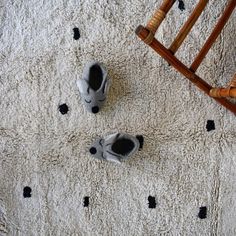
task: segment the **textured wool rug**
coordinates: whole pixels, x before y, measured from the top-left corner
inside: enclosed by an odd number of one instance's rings
[[[24,1],[2,0],[0,10],[0,148],[0,235],[40,236],[55,235],[115,235],[119,236],[158,235],[236,235],[236,121],[235,116],[199,91],[135,36],[135,28],[140,24],[145,24],[161,1],[117,0],[82,0]],[[213,86],[226,85],[235,73],[236,63],[236,16],[235,12],[197,72]],[[76,85],[76,79],[80,77],[85,63],[93,58],[106,64],[112,82],[107,103],[102,111],[95,115],[87,113],[82,104]],[[88,151],[88,147],[96,137],[108,134],[116,131],[120,131],[144,136],[144,148],[131,159],[119,165],[92,159]],[[211,0],[189,36],[176,55],[189,66],[213,28],[228,0]],[[197,1],[184,1],[185,9],[180,11],[177,1],[160,28],[157,38],[167,46],[172,42],[178,30],[186,20]],[[61,113],[58,107],[63,104],[67,104],[61,107]]]

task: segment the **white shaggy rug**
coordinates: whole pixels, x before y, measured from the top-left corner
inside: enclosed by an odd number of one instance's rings
[[[0,141],[0,235],[40,236],[95,235],[139,236],[168,235],[236,235],[236,120],[234,115],[203,94],[136,37],[134,30],[140,24],[145,24],[162,0],[141,1],[137,0],[82,0],[24,1],[2,0],[0,8]],[[236,16],[235,11],[223,31],[197,72],[212,85],[225,85],[231,80],[236,68]],[[107,103],[103,110],[96,115],[87,113],[82,105],[75,81],[81,74],[84,64],[91,59],[101,61],[107,66],[112,82]],[[130,160],[118,165],[92,159],[87,149],[96,136],[108,134],[118,130],[135,135],[144,135],[144,148]],[[208,36],[226,4],[227,0],[211,0],[189,36],[176,55],[189,66]],[[181,11],[176,3],[160,28],[157,38],[168,47],[198,0],[184,1],[186,10]],[[58,106],[65,103],[69,107],[68,113],[63,115],[58,111]],[[75,35],[78,39],[74,39],[74,28],[78,28],[80,35]]]

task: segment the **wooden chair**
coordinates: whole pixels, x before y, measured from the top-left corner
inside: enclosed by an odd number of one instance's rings
[[[155,34],[158,28],[173,5],[176,0],[164,0],[160,8],[156,11],[154,15],[147,24],[146,28],[141,25],[136,29],[136,33],[140,39],[150,46],[153,49],[171,65],[188,79],[199,88],[205,92],[206,94],[214,99],[229,110],[236,114],[236,105],[228,100],[227,97],[232,97],[236,98],[236,75],[230,84],[228,88],[214,88],[197,75],[196,72],[198,68],[220,33],[227,22],[234,9],[236,5],[236,0],[227,0],[227,5],[222,15],[219,19],[212,32],[200,51],[193,62],[189,68],[184,64],[176,57],[174,55],[183,42],[186,37],[194,25],[204,9],[208,2],[208,0],[200,0],[186,22],[180,30],[170,47],[168,49],[163,45],[155,38]]]

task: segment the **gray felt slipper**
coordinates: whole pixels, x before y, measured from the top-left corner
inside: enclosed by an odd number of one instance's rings
[[[113,161],[111,162],[121,163],[121,161],[127,159],[133,155],[140,149],[142,148],[143,142],[143,137],[141,136],[137,136],[135,137],[128,134],[122,133],[115,133],[104,138],[100,138],[96,140],[90,148],[89,150],[93,157],[102,160]]]
[[[100,63],[96,61],[92,61],[92,62],[87,63],[83,70],[82,79],[77,80],[77,85],[79,89],[81,96],[82,99],[85,106],[88,111],[94,113],[98,113],[99,111],[102,107],[106,99],[106,97],[108,90],[109,85],[109,81],[105,67]]]

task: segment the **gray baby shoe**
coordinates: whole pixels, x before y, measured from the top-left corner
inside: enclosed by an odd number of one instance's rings
[[[77,85],[79,89],[81,96],[82,99],[85,106],[88,111],[94,113],[98,113],[99,111],[102,107],[106,99],[106,97],[108,90],[109,85],[109,81],[106,69],[105,68],[102,64],[96,61],[93,61],[85,65],[82,75],[82,79],[77,80]]]
[[[127,159],[133,155],[140,149],[142,148],[143,142],[143,137],[141,136],[137,136],[135,137],[128,134],[122,133],[115,133],[104,138],[100,138],[93,143],[89,150],[93,157],[102,160],[113,161],[111,162],[121,163],[121,161]]]

